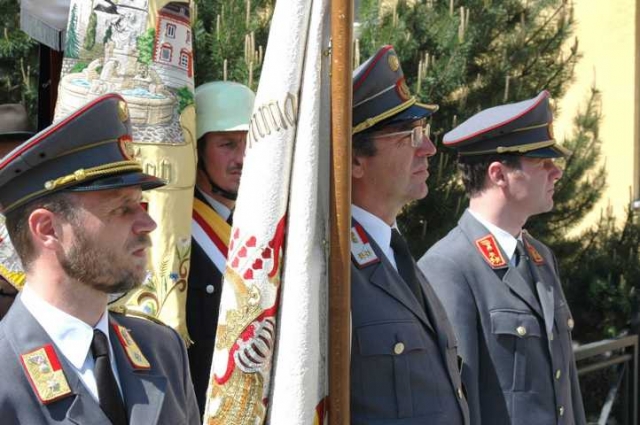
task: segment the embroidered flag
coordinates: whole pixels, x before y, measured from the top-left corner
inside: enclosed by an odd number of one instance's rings
[[[248,142],[238,200],[236,206],[223,289],[216,343],[204,420],[204,424],[323,424],[324,420],[326,386],[327,306],[327,254],[329,174],[329,120],[327,0],[279,0],[276,4],[267,49],[248,137]]]

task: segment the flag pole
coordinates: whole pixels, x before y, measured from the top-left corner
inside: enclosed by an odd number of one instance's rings
[[[331,241],[329,264],[329,425],[348,425],[350,421],[350,347],[351,343],[350,328],[350,238],[351,216],[350,210],[351,188],[351,145],[352,123],[352,58],[353,0],[331,0],[331,42],[332,46],[331,61],[331,177],[330,181]]]

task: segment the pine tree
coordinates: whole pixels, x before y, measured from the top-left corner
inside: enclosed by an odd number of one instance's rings
[[[69,58],[73,58],[77,59],[79,52],[79,42],[77,32],[77,6],[78,5],[74,4],[70,13],[70,17],[69,24],[66,35],[65,48],[65,56]]]
[[[194,27],[195,39],[195,73],[196,85],[215,80],[227,80],[243,83],[256,91],[258,82],[272,14],[275,0],[197,0],[198,14]]]
[[[97,22],[97,14],[93,11],[90,16],[89,22],[88,24],[86,36],[84,42],[84,48],[87,50],[91,50],[95,45],[96,38]]]
[[[37,102],[38,86],[37,82],[38,72],[38,47],[36,42],[31,39],[19,29],[19,4],[17,0],[0,0],[0,8],[3,12],[0,16],[0,26],[4,30],[0,37],[0,104],[7,103],[22,103],[26,107],[34,129],[37,115]]]

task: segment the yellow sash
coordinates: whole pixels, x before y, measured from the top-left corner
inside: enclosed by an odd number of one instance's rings
[[[199,199],[195,198],[193,206],[194,210],[194,216],[196,214],[201,217],[215,234],[220,243],[224,244],[225,247],[228,247],[231,234],[231,228],[229,224],[209,206]]]

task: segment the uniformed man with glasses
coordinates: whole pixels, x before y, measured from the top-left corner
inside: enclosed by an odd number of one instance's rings
[[[428,191],[429,159],[437,151],[429,136],[428,117],[437,110],[437,106],[418,103],[407,87],[398,58],[392,46],[384,46],[353,73],[353,128],[351,265],[352,315],[351,385],[351,424],[410,424],[451,425],[468,424],[468,409],[459,374],[455,337],[444,310],[428,282],[418,269],[396,224],[396,217],[407,203],[424,198]]]

